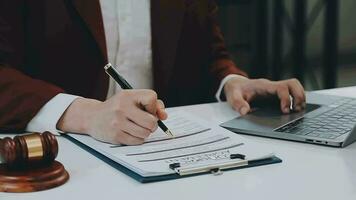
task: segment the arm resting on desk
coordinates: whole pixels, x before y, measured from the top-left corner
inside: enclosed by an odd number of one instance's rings
[[[56,133],[60,131],[57,127],[57,124],[63,114],[72,103],[75,99],[79,98],[79,96],[72,95],[61,93],[54,97],[41,108],[41,109],[36,115],[28,124],[26,128],[26,131],[33,132],[40,132],[49,131],[53,133]]]
[[[57,87],[43,81],[39,80],[33,79],[12,68],[8,67],[0,66],[0,113],[0,131],[24,131],[28,123],[45,104],[51,99],[59,93],[63,92],[63,90]]]

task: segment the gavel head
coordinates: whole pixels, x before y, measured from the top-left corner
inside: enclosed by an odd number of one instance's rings
[[[0,140],[0,159],[1,163],[4,163],[11,168],[18,168],[25,167],[29,165],[51,163],[56,157],[58,153],[58,144],[55,136],[47,131],[41,134],[39,133],[35,133],[24,135],[16,136],[12,139],[8,137]]]

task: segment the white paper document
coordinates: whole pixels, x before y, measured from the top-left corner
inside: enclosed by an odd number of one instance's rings
[[[231,161],[230,154],[241,154],[246,155],[246,160],[251,160],[260,159],[273,156],[272,152],[269,152],[265,149],[260,148],[248,140],[217,125],[212,125],[182,111],[169,112],[169,118],[163,123],[171,130],[175,137],[167,136],[162,130],[158,129],[146,140],[144,144],[135,146],[129,146],[109,144],[100,142],[88,136],[73,134],[69,134],[70,136],[111,159],[144,177],[163,175],[175,173],[175,171],[169,168],[169,164],[178,163],[183,167],[191,167],[223,163]]]

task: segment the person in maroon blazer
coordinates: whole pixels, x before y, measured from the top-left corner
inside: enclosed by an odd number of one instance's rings
[[[249,112],[250,108],[249,102],[257,96],[277,95],[281,102],[281,110],[288,114],[290,105],[290,94],[294,100],[294,108],[299,111],[305,107],[305,98],[303,86],[296,80],[272,81],[264,79],[248,79],[246,73],[239,69],[230,58],[224,44],[223,38],[216,20],[217,6],[213,0],[190,1],[186,0],[149,0],[152,59],[152,79],[153,84],[151,89],[124,90],[107,99],[109,80],[102,67],[108,63],[108,44],[114,41],[106,41],[103,16],[99,0],[40,0],[36,1],[16,0],[0,0],[0,131],[15,132],[25,131],[29,123],[41,110],[45,105],[59,94],[70,94],[80,96],[72,101],[55,124],[56,129],[65,132],[86,133],[102,141],[127,144],[141,144],[157,127],[157,119],[167,119],[163,102],[168,106],[175,106],[202,103],[214,101],[214,95],[222,83],[223,93],[230,104],[243,115]],[[227,78],[231,74],[240,75]]]

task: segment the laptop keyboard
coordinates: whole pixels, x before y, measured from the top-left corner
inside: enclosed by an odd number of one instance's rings
[[[335,107],[319,115],[312,118],[306,116],[283,126],[274,131],[281,132],[291,134],[308,136],[321,138],[328,139],[334,139],[344,134],[351,132],[356,123],[356,99],[345,99],[336,103],[335,102]]]

